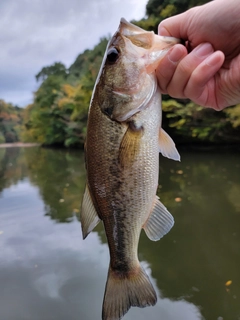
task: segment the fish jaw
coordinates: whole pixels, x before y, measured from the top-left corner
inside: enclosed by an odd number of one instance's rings
[[[145,48],[147,51],[143,58],[144,58],[147,73],[151,73],[154,72],[159,63],[164,56],[171,47],[178,43],[180,43],[180,39],[174,37],[170,37],[157,35],[152,31],[146,31],[137,26],[130,23],[123,18],[122,18],[120,22],[119,31],[120,29],[121,34],[130,39],[132,43],[139,47]]]
[[[179,39],[171,37],[167,37],[161,36],[154,34],[154,38],[153,45],[151,49],[148,53],[145,59],[146,63],[145,64],[147,73],[151,73],[155,71],[160,62],[169,50],[171,48],[176,44],[180,42]]]

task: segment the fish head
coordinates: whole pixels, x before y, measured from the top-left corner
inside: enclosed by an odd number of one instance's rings
[[[155,74],[155,70],[165,53],[175,44],[180,41],[175,38],[158,36],[152,32],[146,31],[130,23],[123,19],[121,19],[120,25],[117,31],[109,42],[105,54],[96,85],[96,91],[98,102],[102,112],[107,115],[110,119],[120,122],[126,121],[136,113],[140,111],[147,106],[152,97],[156,91],[157,83]]]

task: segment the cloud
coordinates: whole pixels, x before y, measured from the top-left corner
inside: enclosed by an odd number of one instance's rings
[[[0,319],[16,320],[29,319],[39,320],[46,319],[70,320],[89,319],[99,319],[109,261],[109,254],[107,244],[101,242],[99,234],[93,231],[86,240],[82,240],[79,221],[75,219],[70,223],[57,223],[45,216],[45,205],[40,197],[38,187],[31,184],[25,179],[4,190],[1,196],[1,227],[2,231],[0,245],[1,258],[0,263],[0,281],[2,290],[0,290]],[[155,307],[147,308],[132,308],[123,319],[130,320],[158,319],[171,320],[198,320],[203,319],[198,307],[191,303],[181,298],[174,300],[162,296],[161,290],[157,286],[157,281],[151,275],[150,264],[146,261],[141,262],[156,290],[159,299]],[[11,308],[8,306],[11,300]]]
[[[23,106],[32,101],[32,92],[37,88],[35,80],[35,75],[40,71],[43,66],[50,65],[57,61],[61,61],[68,67],[73,63],[79,53],[83,52],[86,48],[91,48],[98,43],[100,37],[114,33],[118,26],[120,18],[124,16],[127,20],[136,19],[140,19],[144,16],[147,0],[90,0],[86,1],[72,0],[45,1],[35,0],[34,1],[26,0],[17,1],[13,0],[2,0],[0,3],[1,17],[0,24],[0,41],[1,45],[0,58],[0,98],[13,103]]]

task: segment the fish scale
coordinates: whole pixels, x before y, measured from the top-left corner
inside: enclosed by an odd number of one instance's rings
[[[143,307],[155,304],[157,299],[156,293],[147,275],[140,265],[137,254],[140,234],[143,227],[150,240],[158,240],[172,228],[174,222],[173,218],[156,195],[158,183],[159,157],[159,150],[163,155],[179,161],[179,155],[172,140],[161,127],[161,95],[158,87],[155,73],[156,63],[159,63],[164,52],[178,41],[173,38],[158,37],[151,32],[147,32],[129,23],[122,19],[118,30],[109,42],[95,86],[89,110],[86,142],[85,146],[87,175],[87,182],[82,204],[82,208],[80,217],[84,239],[92,231],[99,221],[103,222],[110,252],[110,263],[104,297],[102,316],[102,320],[118,320],[126,313],[131,306]]]

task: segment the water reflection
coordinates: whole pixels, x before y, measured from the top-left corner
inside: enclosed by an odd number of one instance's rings
[[[0,149],[0,281],[2,290],[0,292],[0,319],[38,319],[100,319],[102,302],[109,258],[105,235],[101,226],[82,242],[78,213],[85,182],[85,174],[82,153],[34,148],[27,149]],[[239,272],[240,254],[240,235],[239,224],[240,220],[239,201],[240,179],[239,154],[192,154],[182,153],[182,163],[177,163],[161,158],[160,183],[159,193],[162,201],[174,215],[176,223],[171,232],[159,242],[151,242],[142,234],[139,251],[139,256],[157,291],[159,298],[156,306],[143,309],[132,308],[124,318],[128,320],[135,319],[191,320],[204,319],[240,319],[240,276]],[[224,286],[227,280],[233,280],[229,287]],[[176,202],[175,198],[182,199]]]

